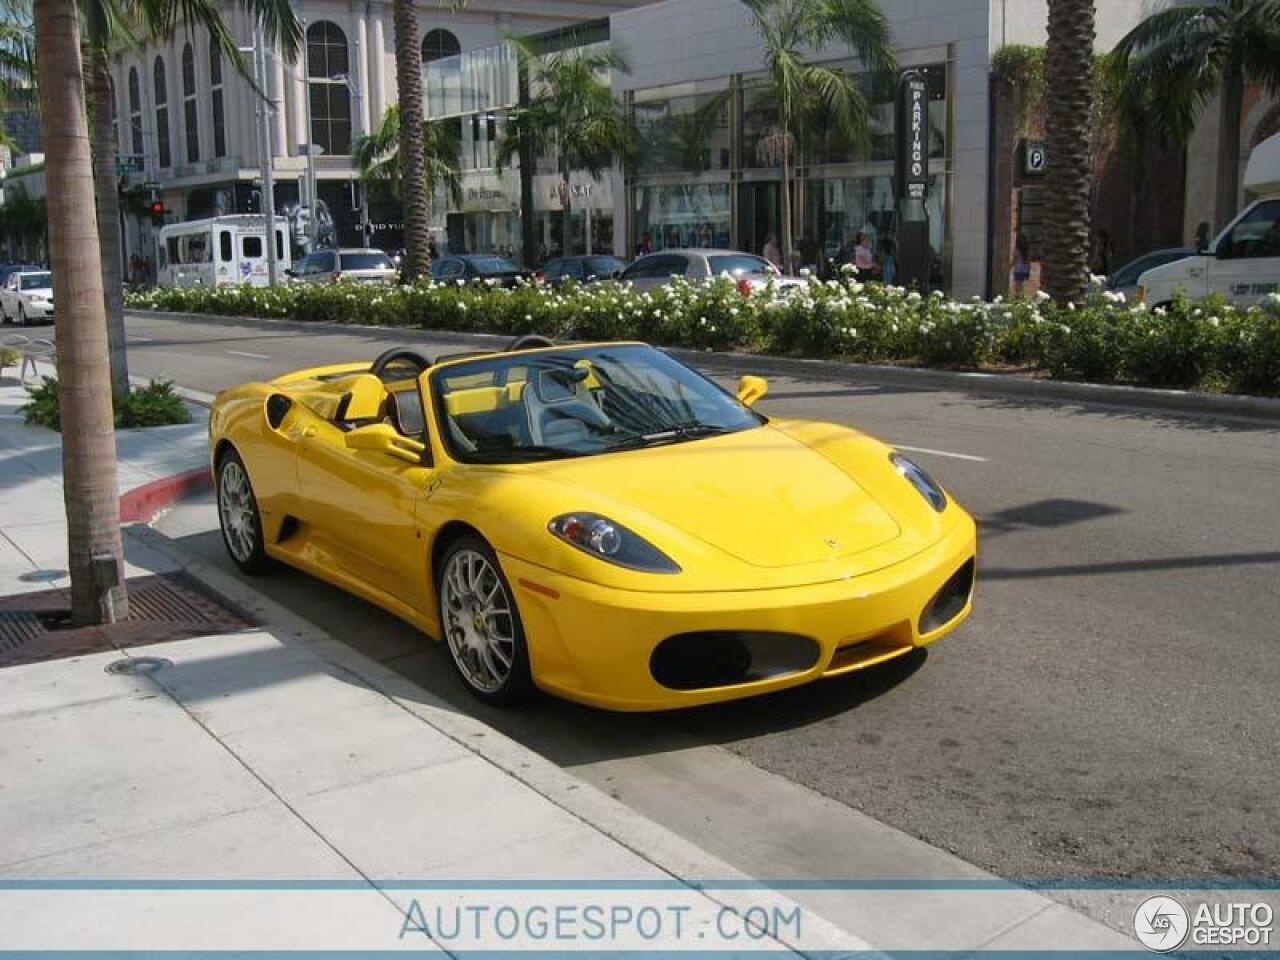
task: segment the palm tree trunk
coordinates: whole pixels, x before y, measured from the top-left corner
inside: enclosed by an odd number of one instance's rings
[[[783,271],[787,274],[792,274],[792,215],[790,189],[791,176],[790,155],[790,135],[788,127],[784,127],[781,155],[781,226]]]
[[[414,0],[394,0],[394,21],[397,81],[400,116],[399,139],[399,155],[401,167],[405,254],[403,272],[405,280],[414,280],[428,271],[429,203],[424,174],[423,115],[423,93],[421,52],[418,34],[418,21]]]
[[[1240,142],[1244,92],[1244,76],[1238,64],[1230,63],[1224,68],[1220,96],[1220,121],[1217,157],[1218,172],[1215,203],[1215,233],[1223,229],[1235,213],[1238,207],[1241,158]]]
[[[1095,12],[1093,0],[1049,0],[1048,43],[1046,63],[1048,167],[1046,173],[1046,229],[1042,288],[1058,302],[1079,299],[1088,287],[1090,242],[1090,207],[1092,63],[1095,28]]]
[[[83,75],[78,14],[76,0],[42,0],[34,5],[38,60],[38,84],[46,165],[49,242],[55,289],[60,408],[63,440],[63,472],[73,624],[102,623],[106,610],[94,577],[94,557],[109,557],[123,570],[107,333]],[[127,596],[123,583],[109,591],[116,618],[127,614]]]
[[[116,144],[113,137],[111,101],[112,95],[110,67],[105,45],[92,44],[91,93],[93,110],[92,143],[102,279],[104,292],[110,360],[112,394],[118,400],[128,396],[130,388],[128,374],[124,318],[119,197],[116,170]]]

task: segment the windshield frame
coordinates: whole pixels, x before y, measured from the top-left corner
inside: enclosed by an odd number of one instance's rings
[[[625,454],[636,450],[694,442],[707,437],[673,435],[668,443],[645,445],[623,445],[613,449],[602,449],[582,453],[566,451],[562,457],[521,458],[517,455],[508,460],[476,459],[456,447],[451,433],[440,377],[447,375],[467,376],[468,370],[504,360],[517,365],[522,358],[558,354],[582,356],[593,350],[627,350],[654,351],[681,367],[720,394],[754,421],[740,430],[729,430],[725,433],[736,433],[759,429],[770,422],[768,417],[741,403],[732,391],[705,374],[664,350],[640,341],[615,341],[573,344],[515,352],[499,352],[461,359],[429,368],[423,375],[423,393],[429,401],[434,428],[444,454],[455,463],[477,466],[519,466],[576,459],[591,459],[608,455]]]

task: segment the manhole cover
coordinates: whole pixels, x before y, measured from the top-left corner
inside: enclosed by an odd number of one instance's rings
[[[165,658],[146,656],[148,657],[126,658],[114,661],[105,668],[106,672],[117,675],[136,676],[152,674],[166,667],[172,666],[172,661]]]

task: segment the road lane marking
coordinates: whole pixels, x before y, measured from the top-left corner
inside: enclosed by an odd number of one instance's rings
[[[233,350],[225,350],[227,354],[255,359],[268,360],[272,358],[269,355]]]
[[[982,463],[989,462],[987,458],[971,455],[926,448],[894,444],[896,448],[904,451],[921,453],[973,462]]]

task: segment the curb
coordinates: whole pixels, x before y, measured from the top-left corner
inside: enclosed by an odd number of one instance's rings
[[[658,869],[683,886],[701,892],[723,906],[744,911],[763,897],[785,910],[801,908],[782,891],[775,890],[560,768],[553,762],[435,696],[388,667],[348,647],[315,623],[292,611],[147,525],[131,525],[124,533],[178,564],[183,570],[237,610],[254,619],[283,644],[308,646],[318,658],[352,675],[424,723]],[[855,933],[809,908],[813,921],[805,935],[821,956],[848,956],[850,948],[863,960],[881,960],[887,956]],[[781,936],[768,940],[797,955],[811,956]],[[725,889],[707,890],[725,883]]]
[[[150,523],[160,513],[178,501],[195,493],[210,489],[213,485],[212,471],[207,465],[157,480],[122,494],[119,501],[120,523]]]
[[[706,352],[683,348],[665,348],[669,353],[691,363],[739,373],[757,373],[851,381],[920,390],[955,391],[1043,403],[1077,402],[1115,408],[1135,408],[1180,416],[1218,418],[1239,418],[1264,424],[1280,425],[1280,399],[1261,397],[1029,378],[1010,374],[950,371],[825,360],[791,358],[739,352]],[[309,322],[279,319],[130,309],[129,315],[226,324],[264,324],[295,331],[324,330],[330,332],[387,331],[415,340],[448,339],[484,346],[511,339],[506,335],[324,322]]]

